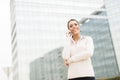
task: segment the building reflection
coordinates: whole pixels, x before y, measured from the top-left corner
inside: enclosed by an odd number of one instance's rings
[[[61,55],[63,48],[61,48],[63,47],[59,48],[45,54],[44,57],[41,57],[33,61],[30,65],[30,80],[67,80],[67,67],[64,66],[63,60],[61,56]]]

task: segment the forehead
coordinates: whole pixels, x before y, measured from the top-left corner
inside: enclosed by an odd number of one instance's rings
[[[78,23],[75,21],[71,21],[70,20],[69,25],[75,24],[73,23]]]

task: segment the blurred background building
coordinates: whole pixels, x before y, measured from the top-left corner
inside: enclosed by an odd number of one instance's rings
[[[116,58],[116,56],[113,43],[112,39],[111,34],[110,28],[108,20],[94,19],[89,19],[89,21],[83,23],[83,25],[81,27],[81,31],[83,32],[80,32],[84,35],[88,35],[92,37],[94,41],[95,48],[94,55],[92,59],[93,64],[96,76],[96,78],[109,78],[117,76],[119,76],[119,72],[118,65]],[[106,12],[99,12],[95,15],[106,15]],[[113,66],[114,64],[114,68]]]
[[[116,57],[119,70],[120,73],[120,35],[119,37],[120,31],[120,26],[119,28],[120,24],[120,13],[119,15],[120,11],[120,0],[114,0],[116,1],[109,0],[105,0],[105,4],[107,13],[108,19],[109,22],[111,35],[114,47]]]
[[[67,76],[64,75],[67,75],[67,66],[66,68],[63,62],[63,58],[62,60],[61,53],[63,48],[58,48],[45,54],[44,57],[40,58],[37,59],[32,62],[30,66],[30,76],[31,76],[30,80],[67,80]]]
[[[67,29],[67,28],[66,24],[69,19],[74,18],[80,21],[82,33],[84,35],[88,35],[92,36],[94,41],[95,47],[95,52],[93,58],[92,58],[95,71],[96,75],[96,78],[106,78],[118,76],[120,75],[119,67],[120,69],[119,58],[119,52],[120,54],[119,47],[120,49],[118,42],[120,43],[120,37],[118,37],[118,33],[120,32],[120,28],[118,28],[116,21],[112,21],[113,19],[118,18],[117,21],[120,21],[118,17],[119,15],[119,11],[116,11],[116,13],[109,13],[114,10],[113,7],[114,6],[118,7],[120,5],[110,5],[110,0],[103,2],[103,0],[84,0],[82,3],[81,0],[27,0],[11,0],[10,6],[11,8],[11,24],[12,46],[12,51],[13,73],[13,80],[57,80],[66,80],[67,78],[67,68],[64,66],[63,61],[61,57],[61,53],[63,48],[65,33]],[[115,14],[117,14],[117,16],[111,16]],[[112,26],[117,25],[114,27]]]

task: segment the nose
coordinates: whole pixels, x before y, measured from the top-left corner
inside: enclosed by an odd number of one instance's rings
[[[73,28],[74,29],[77,27],[74,25]]]

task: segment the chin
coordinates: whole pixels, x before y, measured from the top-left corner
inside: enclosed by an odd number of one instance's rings
[[[72,35],[78,35],[80,33],[75,33]]]

